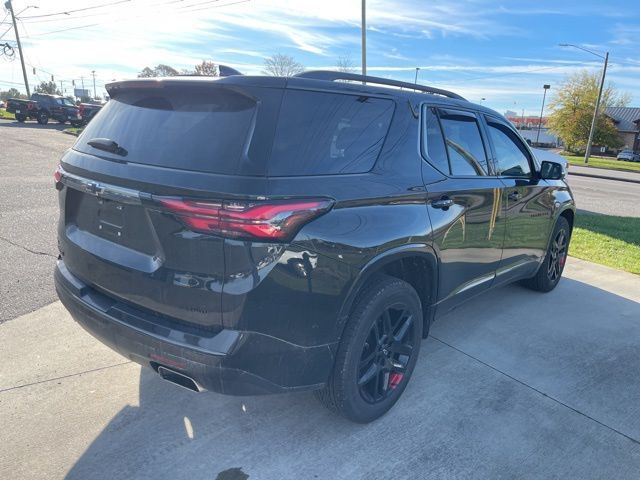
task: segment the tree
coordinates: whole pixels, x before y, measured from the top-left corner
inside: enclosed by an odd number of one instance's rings
[[[264,63],[265,67],[262,74],[273,76],[280,76],[289,77],[295,75],[304,71],[304,66],[296,61],[292,56],[279,53],[265,59]]]
[[[194,74],[202,76],[219,76],[218,68],[213,62],[209,61],[203,60],[200,64],[196,65]]]
[[[37,93],[49,94],[58,95],[62,95],[55,82],[51,81],[47,82],[43,81],[39,85],[35,87],[34,91]]]
[[[599,88],[600,75],[583,70],[567,77],[550,103],[550,112],[548,124],[550,130],[561,138],[565,144],[568,151],[577,152],[585,151],[589,135]],[[629,102],[628,94],[620,94],[609,83],[603,91],[592,144],[614,148],[619,148],[623,143],[612,120],[605,115],[606,108],[613,106],[626,106]]]
[[[17,98],[15,99],[21,98],[26,99],[27,97],[15,88],[10,88],[9,90],[5,91],[0,91],[0,100],[5,101],[10,98]]]
[[[158,64],[157,66],[152,68],[146,67],[138,74],[138,78],[159,77],[175,76],[179,74],[179,72],[173,68],[167,65],[162,64]]]
[[[355,65],[352,60],[350,56],[340,56],[337,61],[336,69],[338,72],[349,73],[354,73],[356,69],[355,70]]]

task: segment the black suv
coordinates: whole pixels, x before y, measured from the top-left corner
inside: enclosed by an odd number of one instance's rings
[[[222,78],[139,79],[108,84],[111,100],[65,154],[54,176],[60,199],[59,258],[55,274],[58,295],[75,319],[94,336],[129,358],[154,369],[163,378],[196,391],[203,389],[236,395],[313,390],[324,404],[355,422],[369,422],[388,411],[405,389],[432,321],[460,303],[491,288],[519,280],[540,292],[554,289],[562,274],[574,218],[574,203],[559,163],[537,162],[526,144],[502,115],[443,90],[377,78],[334,72],[307,72],[291,78],[234,75]]]

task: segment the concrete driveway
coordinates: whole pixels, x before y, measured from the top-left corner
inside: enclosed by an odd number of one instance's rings
[[[23,479],[275,479],[566,478],[640,478],[640,277],[570,258],[564,279],[553,293],[542,295],[511,285],[469,302],[435,325],[423,348],[414,377],[399,404],[386,416],[371,425],[355,425],[327,413],[308,393],[277,396],[234,398],[211,393],[195,394],[167,383],[102,346],[77,326],[57,302],[0,326],[0,479]]]

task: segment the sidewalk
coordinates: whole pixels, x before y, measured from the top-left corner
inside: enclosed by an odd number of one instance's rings
[[[595,178],[598,178],[636,183],[640,184],[640,172],[622,171],[608,169],[596,167],[591,167],[570,165],[568,171],[569,175],[583,176]]]

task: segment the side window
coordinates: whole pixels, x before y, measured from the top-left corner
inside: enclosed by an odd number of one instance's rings
[[[451,171],[451,175],[483,176],[489,174],[487,157],[477,119],[473,114],[462,111],[447,109],[439,109],[440,119],[444,133]]]
[[[495,150],[498,175],[506,176],[527,177],[531,176],[531,170],[528,157],[529,158],[526,148],[513,131],[507,126],[487,118],[488,131]]]
[[[424,151],[427,155],[434,166],[446,174],[450,173],[448,158],[444,139],[435,108],[431,107],[425,108],[423,141],[426,147]]]

